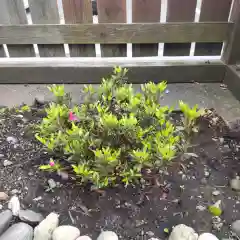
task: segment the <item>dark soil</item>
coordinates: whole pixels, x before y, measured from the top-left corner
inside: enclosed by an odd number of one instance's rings
[[[69,180],[65,181],[54,174],[39,172],[38,166],[49,161],[50,156],[42,150],[42,146],[35,140],[31,132],[31,124],[40,121],[42,116],[42,110],[38,108],[33,108],[31,113],[17,113],[13,111],[0,114],[0,154],[5,155],[0,160],[0,190],[12,195],[12,190],[17,191],[23,208],[28,208],[46,215],[53,211],[59,213],[61,224],[69,224],[76,225],[80,229],[82,234],[87,234],[95,238],[102,229],[115,231],[121,239],[149,239],[153,235],[158,238],[165,238],[164,228],[170,228],[178,223],[183,223],[192,227],[199,232],[213,232],[219,237],[228,236],[230,232],[229,225],[235,220],[240,218],[240,196],[229,187],[229,180],[240,173],[240,161],[237,153],[234,154],[227,144],[223,143],[222,134],[219,130],[213,130],[206,119],[200,121],[200,129],[199,134],[193,141],[194,146],[190,151],[200,156],[182,161],[178,159],[174,160],[171,165],[160,171],[154,184],[143,183],[137,187],[127,187],[119,186],[113,189],[107,189],[101,194],[76,185]],[[224,211],[221,220],[223,226],[219,231],[215,229],[216,225],[212,224],[212,215],[207,210],[199,210],[199,206],[206,207],[220,199],[222,200]],[[53,178],[58,186],[48,192],[48,178]],[[13,136],[19,141],[15,144],[7,142],[7,136]],[[4,168],[3,163],[5,159],[12,161],[13,165]],[[213,196],[214,189],[220,191],[219,195]],[[2,203],[6,209],[7,204]],[[233,143],[237,144],[234,139]]]

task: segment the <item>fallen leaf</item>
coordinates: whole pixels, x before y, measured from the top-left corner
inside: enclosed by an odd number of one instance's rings
[[[221,204],[221,200],[218,201],[214,204],[208,207],[209,212],[214,216],[221,216],[222,214]]]

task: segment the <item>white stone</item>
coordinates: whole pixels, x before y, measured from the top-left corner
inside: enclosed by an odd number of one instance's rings
[[[240,237],[240,220],[236,220],[236,221],[232,223],[232,231],[237,234],[238,237]]]
[[[35,226],[34,233],[34,240],[51,240],[52,238],[52,234],[53,232],[57,227],[59,223],[59,215],[55,213],[50,213],[36,228]]]
[[[11,144],[16,144],[18,142],[17,138],[10,136],[8,138],[7,136],[7,140],[6,138],[7,142],[9,142]]]
[[[80,235],[80,230],[78,228],[68,225],[63,225],[58,227],[53,231],[52,240],[76,240]]]
[[[230,185],[232,189],[236,191],[240,191],[240,180],[236,178],[234,180],[233,178],[230,182]]]
[[[183,224],[178,224],[180,225],[175,226],[171,233],[169,237],[169,240],[196,240],[198,239],[198,235],[193,228],[187,226]]]
[[[89,236],[83,235],[85,236],[81,236],[76,239],[77,240],[92,240]]]
[[[116,233],[111,231],[104,231],[98,236],[97,240],[118,240],[118,237]]]
[[[4,167],[10,166],[14,163],[13,162],[8,160],[4,160],[3,163]]]
[[[198,238],[198,240],[218,240],[218,238],[214,235],[210,233],[205,233],[201,234]]]
[[[18,216],[19,214],[20,208],[20,204],[19,200],[17,196],[13,196],[10,200],[8,204],[8,207],[12,212],[14,216]]]

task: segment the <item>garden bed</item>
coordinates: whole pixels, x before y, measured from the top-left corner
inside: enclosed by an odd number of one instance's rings
[[[48,163],[50,156],[42,150],[42,145],[35,140],[30,127],[32,123],[40,122],[43,115],[43,106],[33,106],[29,113],[19,113],[14,110],[6,111],[0,115],[0,189],[11,195],[18,195],[23,208],[35,210],[46,215],[53,211],[60,214],[60,223],[75,225],[80,229],[82,234],[86,234],[95,238],[102,229],[115,231],[121,239],[136,239],[143,236],[147,239],[154,236],[161,239],[165,237],[164,229],[169,229],[176,224],[183,223],[194,228],[198,232],[214,232],[220,238],[224,236],[228,237],[230,233],[229,225],[235,220],[240,218],[240,199],[239,194],[231,189],[228,182],[240,172],[240,162],[237,154],[231,150],[222,137],[225,133],[223,124],[218,124],[218,129],[209,126],[209,119],[201,119],[199,135],[195,137],[191,151],[197,156],[182,160],[180,157],[174,160],[157,174],[148,174],[149,180],[136,187],[129,186],[126,188],[122,185],[99,192],[91,191],[89,186],[84,188],[74,184],[74,180],[64,180],[55,174],[38,171],[39,165]],[[216,202],[221,199],[224,209],[223,213],[219,218],[215,218],[208,212],[208,206]],[[52,178],[56,185],[50,190],[48,180]],[[177,120],[180,113],[176,113],[173,117]],[[11,161],[8,166],[5,160]],[[232,142],[237,145],[236,138]],[[4,209],[7,205],[3,204]]]

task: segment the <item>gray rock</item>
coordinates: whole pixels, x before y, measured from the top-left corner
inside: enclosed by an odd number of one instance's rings
[[[238,237],[240,237],[240,220],[236,220],[236,221],[232,223],[232,231],[236,234],[237,234]]]
[[[44,219],[42,215],[42,214],[34,212],[35,211],[29,210],[20,210],[19,213],[19,217],[21,220],[21,221],[31,224],[35,224],[40,222]]]
[[[183,224],[178,224],[180,225],[175,226],[172,231],[169,237],[169,240],[196,240],[198,239],[198,235],[193,228],[187,226]]]
[[[6,137],[8,138],[6,139],[8,143],[12,144],[16,144],[18,142],[17,138],[16,138],[12,136],[8,136],[10,137]]]
[[[204,233],[200,235],[198,239],[199,240],[218,240],[218,238],[214,235],[210,233]]]
[[[8,160],[4,160],[3,163],[4,167],[10,166],[14,163],[13,162]]]
[[[83,235],[85,236],[81,236],[76,239],[77,240],[92,240],[89,236]]]
[[[0,236],[0,240],[32,240],[33,238],[33,228],[25,223],[18,223],[11,226],[11,227]]]
[[[116,233],[111,231],[104,231],[98,236],[97,240],[118,240],[118,237]]]
[[[20,208],[20,204],[19,200],[17,196],[13,196],[10,200],[8,204],[8,207],[12,212],[14,216],[18,216],[19,214]]]
[[[4,212],[0,213],[0,235],[8,228],[13,217],[13,215],[11,211],[9,210],[5,210],[7,211],[2,211]]]
[[[56,228],[53,232],[52,236],[52,240],[75,240],[80,236],[80,232],[78,228],[68,225],[64,225]]]
[[[34,233],[34,240],[51,240],[52,238],[52,234],[53,232],[57,227],[59,223],[59,215],[55,213],[50,213],[36,228],[35,226]]]
[[[233,179],[230,181],[230,185],[232,189],[236,191],[240,191],[240,179],[236,178],[237,179]]]

